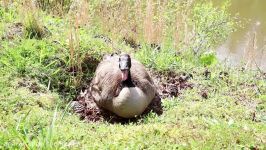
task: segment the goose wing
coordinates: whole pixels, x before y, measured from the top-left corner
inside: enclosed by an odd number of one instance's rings
[[[96,70],[95,75],[91,83],[91,91],[95,101],[98,105],[102,106],[113,98],[115,95],[116,90],[119,85],[119,81],[121,80],[119,67],[118,66],[118,61],[119,57],[115,56],[111,56],[104,59],[98,66]]]

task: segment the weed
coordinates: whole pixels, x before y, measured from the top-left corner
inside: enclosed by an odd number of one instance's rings
[[[229,20],[231,19],[224,9],[217,10],[216,8],[213,8],[212,3],[208,3],[203,5],[197,4],[193,9],[192,16],[193,16],[191,20],[190,19],[190,23],[193,27],[195,31],[192,31],[197,34],[195,36],[194,34],[194,39],[192,42],[192,50],[198,55],[199,55],[207,51],[214,46],[225,40],[225,39],[233,29],[233,24],[234,23]]]
[[[45,0],[36,0],[35,2],[38,7],[45,11],[50,12],[53,14],[61,16],[65,14],[70,10],[72,2],[74,1],[72,0],[47,0],[49,1]]]
[[[46,33],[45,34],[45,29],[39,16],[38,8],[30,1],[25,1],[25,3],[21,11],[26,15],[21,17],[23,17],[23,22],[25,30],[25,36],[28,38],[35,38],[40,39],[44,37]],[[32,11],[27,11],[30,10]]]
[[[200,63],[204,65],[205,66],[215,65],[217,63],[217,59],[214,53],[205,53],[201,55],[200,59]]]

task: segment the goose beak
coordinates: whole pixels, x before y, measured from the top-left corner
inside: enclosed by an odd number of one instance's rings
[[[123,81],[127,80],[128,76],[128,70],[121,70],[122,74],[121,73],[122,77],[122,81]]]

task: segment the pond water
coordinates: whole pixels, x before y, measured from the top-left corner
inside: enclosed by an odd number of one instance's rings
[[[226,60],[229,64],[234,65],[238,65],[244,63],[246,68],[258,68],[262,71],[266,72],[266,0],[231,0],[231,4],[229,8],[229,12],[233,15],[238,15],[241,22],[240,24],[244,26],[239,28],[229,36],[228,40],[217,48],[217,55],[220,60]],[[221,5],[221,0],[213,0],[215,5]]]

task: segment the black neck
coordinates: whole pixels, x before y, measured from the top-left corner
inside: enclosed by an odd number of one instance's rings
[[[134,87],[135,86],[132,81],[131,76],[131,74],[129,70],[128,72],[128,78],[124,81],[122,82],[122,86],[125,87]]]

